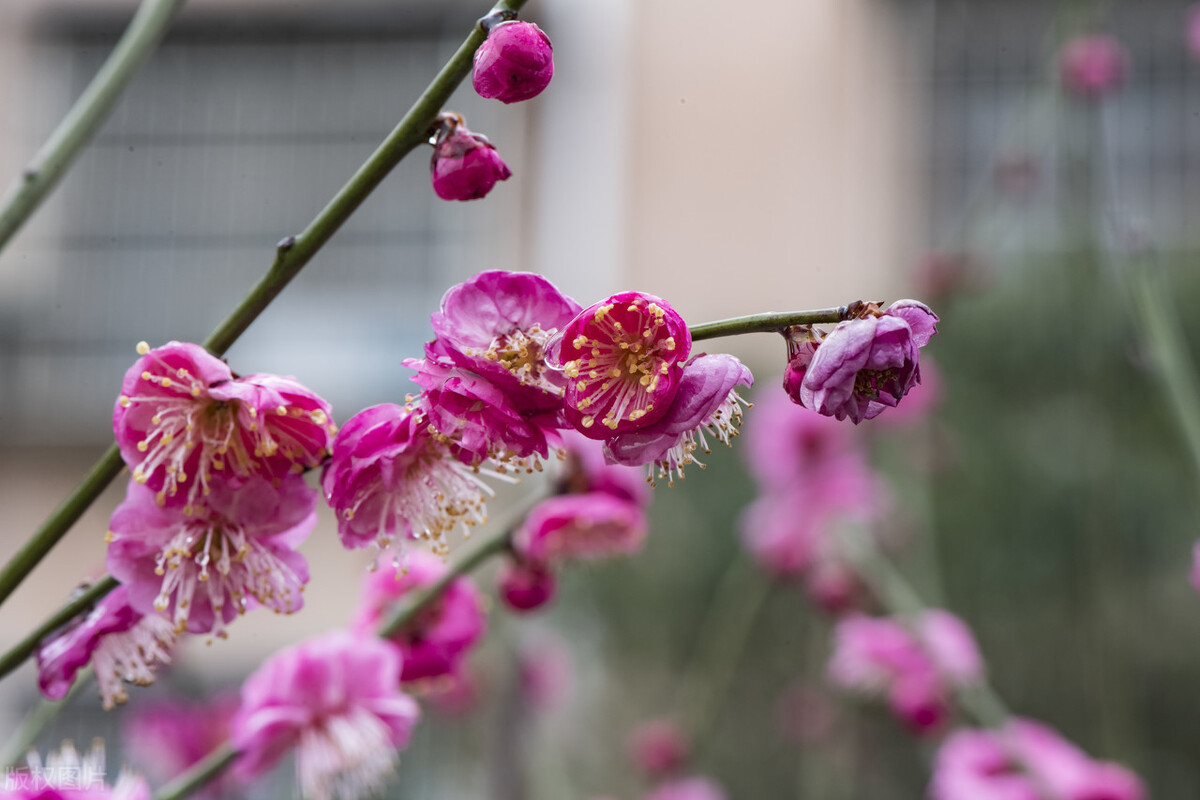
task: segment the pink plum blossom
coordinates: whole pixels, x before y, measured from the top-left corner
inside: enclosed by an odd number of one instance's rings
[[[452,455],[447,444],[429,431],[427,411],[417,405],[380,404],[359,412],[344,425],[334,443],[332,460],[326,466],[322,482],[326,500],[337,515],[339,535],[344,546],[351,549],[374,545],[384,550],[399,539],[426,540],[439,555],[448,552],[447,534],[458,528],[476,524],[486,519],[485,494],[493,493],[471,468]]]
[[[549,564],[566,560],[589,560],[629,554],[639,551],[647,531],[647,522],[642,508],[604,493],[557,496],[544,501],[534,508],[513,535],[513,551],[527,561]]]
[[[457,123],[441,126],[433,150],[430,166],[432,187],[439,198],[444,200],[463,201],[481,199],[491,191],[497,182],[506,180],[513,174],[486,137],[472,132],[457,118]]]
[[[939,726],[949,713],[949,698],[953,688],[974,685],[982,679],[983,663],[970,631],[958,618],[945,611],[928,609],[915,620],[913,631],[898,619],[851,616],[839,621],[834,632],[835,649],[828,670],[831,682],[840,687],[875,694],[886,694],[893,711],[916,731],[927,731]]]
[[[623,292],[581,311],[564,329],[557,349],[552,355],[569,379],[564,400],[567,420],[588,438],[603,439],[644,428],[663,418],[668,412],[677,392],[691,347],[691,333],[682,317],[661,298],[638,292]]]
[[[734,356],[722,354],[695,357],[684,367],[677,392],[665,415],[655,422],[631,432],[618,433],[605,441],[605,458],[616,464],[630,466],[650,464],[651,479],[657,466],[659,478],[666,477],[672,486],[675,476],[683,477],[685,466],[692,463],[704,466],[694,455],[702,447],[705,453],[711,453],[705,434],[706,430],[717,440],[729,446],[732,437],[737,436],[744,402],[737,392],[737,387],[750,387],[754,381],[750,371]]]
[[[964,729],[955,732],[944,741],[936,757],[930,792],[930,800],[1145,800],[1145,790],[1137,776],[1116,764],[1095,761],[1048,727],[1031,720],[1016,718],[999,731]]]
[[[715,782],[710,779],[702,777],[692,777],[672,781],[661,784],[643,800],[726,800],[726,795],[723,789]]]
[[[419,614],[413,623],[390,637],[403,655],[402,681],[409,682],[458,674],[468,653],[486,631],[486,620],[479,592],[470,578],[463,576],[452,581],[442,595]],[[423,551],[415,550],[409,553],[404,567],[388,564],[367,575],[363,585],[363,595],[351,627],[364,635],[372,634],[400,600],[433,585],[445,575],[449,569],[441,559]]]
[[[356,798],[377,792],[394,769],[396,752],[406,746],[420,713],[416,702],[399,690],[402,658],[397,647],[380,639],[336,630],[282,650],[265,661],[243,684],[240,707],[232,722],[232,743],[240,755],[235,767],[243,780],[262,774],[294,747],[299,784],[304,797],[322,800],[333,797]]]
[[[226,692],[195,702],[176,697],[138,704],[130,709],[124,717],[122,731],[125,750],[136,765],[157,782],[165,783],[199,762],[229,738],[231,721],[241,702],[236,693]],[[233,792],[232,775],[228,773],[195,796],[215,798],[227,796]]]
[[[640,723],[631,731],[627,741],[627,749],[634,764],[644,773],[652,777],[662,777],[675,773],[682,768],[689,756],[689,748],[687,740],[677,724],[670,719],[661,718],[647,720]]]
[[[105,752],[102,740],[97,740],[90,752],[82,757],[70,742],[65,742],[59,751],[48,756],[44,763],[35,751],[28,756],[27,767],[7,770],[0,788],[0,800],[151,800],[151,790],[143,778],[123,771],[118,777],[117,783],[110,787],[106,782]]]
[[[138,345],[141,356],[126,373],[113,412],[113,430],[123,458],[132,471],[133,479],[154,491],[158,504],[196,506],[201,502],[215,476],[264,477],[273,481],[322,464],[336,428],[331,422],[329,404],[290,377],[261,374],[235,377],[226,364],[195,344],[172,342],[152,350],[144,343]]]
[[[115,511],[110,521],[107,567],[113,576],[128,586],[128,602],[141,614],[166,614],[179,632],[224,634],[224,627],[256,602],[280,613],[291,613],[303,607],[302,589],[309,577],[306,559],[296,550],[316,523],[316,494],[298,474],[281,479],[278,488],[260,476],[237,482],[214,475],[203,503],[192,510],[157,506],[152,490],[131,480],[125,500]]]
[[[833,419],[797,405],[778,392],[760,393],[755,400],[755,412],[744,431],[746,439],[743,452],[750,472],[764,490],[771,492],[791,489],[799,483],[819,480],[822,475],[839,472],[843,466],[859,474],[865,473],[867,466],[862,444],[855,435],[855,431]]]
[[[440,310],[430,317],[436,339],[432,346],[437,354],[493,383],[506,395],[512,407],[523,415],[561,409],[566,378],[546,363],[546,350],[552,337],[580,313],[580,306],[543,277],[531,273],[494,270],[484,272],[449,289],[442,298]]]
[[[474,53],[472,81],[475,90],[482,97],[510,103],[531,99],[541,93],[551,81],[554,72],[553,51],[550,40],[538,26],[532,23],[508,20],[491,28],[485,41]]]
[[[920,379],[918,349],[926,345],[936,330],[937,316],[926,306],[914,300],[900,300],[882,311],[875,311],[872,304],[862,316],[842,322],[821,342],[803,372],[799,395],[791,394],[793,400],[806,407],[841,420],[848,417],[856,424],[879,415],[886,408],[895,406]]]
[[[170,652],[175,643],[172,623],[156,614],[143,615],[130,606],[126,586],[119,586],[98,602],[86,615],[76,619],[39,644],[36,653],[39,686],[44,696],[55,701],[64,698],[74,682],[79,670],[90,663],[94,669],[105,710],[127,700],[124,682],[145,686],[154,683],[154,664],[171,662]]]
[[[1128,53],[1119,41],[1108,35],[1086,35],[1071,39],[1064,44],[1059,54],[1059,68],[1063,87],[1073,95],[1084,100],[1098,100],[1119,88],[1124,81],[1129,69]]]
[[[549,603],[557,593],[557,581],[553,573],[546,565],[509,560],[501,566],[497,579],[498,595],[507,607],[517,612],[527,612],[541,608]]]

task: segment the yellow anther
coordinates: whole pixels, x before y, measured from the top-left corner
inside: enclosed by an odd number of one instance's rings
[[[139,452],[146,452],[148,449],[148,443],[145,439],[137,443],[137,448]]]
[[[139,341],[136,346],[136,352],[140,355],[145,355],[149,352],[150,348],[148,342],[144,341]]]
[[[147,370],[146,370],[141,373],[141,378],[144,380],[152,380],[153,378],[152,374]]]
[[[584,428],[591,428],[594,424],[595,420],[593,416],[586,416],[580,421]]]
[[[120,395],[118,399],[118,403],[124,408],[130,407],[131,401],[129,397],[124,395]]]

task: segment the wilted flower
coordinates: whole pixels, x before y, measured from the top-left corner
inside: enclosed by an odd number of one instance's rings
[[[675,773],[683,766],[689,756],[689,748],[686,738],[676,723],[669,719],[662,718],[647,720],[639,724],[631,731],[627,741],[627,749],[634,764],[643,772],[652,777],[661,777]]]
[[[472,79],[474,88],[480,96],[509,103],[527,100],[541,93],[549,83],[554,73],[553,50],[549,39],[536,24],[518,21],[507,21],[491,27],[486,40],[475,52]]]
[[[171,623],[157,614],[143,615],[129,605],[126,586],[119,586],[98,602],[92,610],[41,642],[36,651],[39,687],[45,697],[55,700],[63,699],[73,684],[78,671],[90,662],[94,670],[105,710],[126,701],[125,682],[143,686],[153,684],[155,663],[168,663],[175,638]]]
[[[111,788],[106,782],[104,741],[96,739],[90,752],[82,757],[70,742],[65,742],[59,752],[50,754],[44,764],[35,750],[29,754],[26,769],[9,769],[0,788],[0,800],[151,800],[151,791],[145,780],[138,776],[123,772]]]
[[[1145,790],[1137,776],[1116,764],[1095,761],[1047,726],[1027,719],[1013,719],[1000,731],[963,729],[945,739],[936,757],[929,796],[934,800],[1144,800]]]
[[[464,124],[460,116],[453,114],[443,114],[434,145],[430,164],[431,180],[434,191],[441,199],[463,201],[481,199],[489,193],[498,181],[506,180],[512,175],[511,171],[485,136],[471,132]]]
[[[923,347],[936,331],[937,316],[926,306],[914,300],[900,300],[881,312],[871,303],[862,316],[842,322],[821,342],[804,370],[799,395],[791,394],[793,400],[808,408],[840,420],[848,417],[855,423],[874,418],[887,407],[896,405],[920,379],[918,348]]]
[[[265,374],[235,377],[226,364],[195,344],[172,342],[152,350],[143,342],[138,347],[141,358],[127,371],[113,413],[114,435],[135,481],[152,489],[159,505],[183,505],[189,510],[201,502],[215,476],[261,476],[274,481],[322,464],[335,431],[328,403],[291,378]]]
[[[1059,68],[1063,86],[1072,94],[1084,100],[1097,100],[1114,91],[1123,83],[1129,68],[1128,55],[1123,45],[1113,37],[1105,35],[1086,35],[1071,39],[1063,45],[1059,58]]]
[[[835,649],[829,664],[829,680],[843,688],[887,695],[893,711],[914,729],[922,732],[938,726],[947,716],[950,689],[978,683],[982,678],[983,664],[973,637],[965,624],[949,612],[928,609],[915,619],[912,631],[899,620],[853,616],[839,621],[834,632]]]
[[[593,493],[553,497],[541,503],[531,511],[513,536],[513,550],[523,559],[537,563],[551,564],[562,560],[589,560],[631,554],[639,550],[648,528],[642,508],[604,493]]]
[[[453,580],[439,598],[423,610],[411,624],[389,637],[403,655],[402,681],[407,682],[458,674],[467,655],[486,630],[486,621],[479,593],[471,579],[464,576]],[[448,567],[437,557],[415,549],[407,558],[407,563],[399,567],[394,564],[382,566],[364,580],[362,599],[351,627],[364,635],[375,633],[380,623],[399,600],[430,587],[446,574]]]
[[[344,546],[351,549],[374,545],[384,550],[398,540],[413,538],[427,540],[438,554],[448,552],[447,534],[458,527],[475,525],[485,519],[485,494],[493,493],[472,468],[453,456],[446,443],[430,433],[426,410],[419,407],[382,404],[361,411],[345,423],[334,444],[333,456],[325,470],[322,482],[327,501],[337,514],[339,535]]]
[[[356,798],[378,791],[394,767],[396,752],[406,746],[420,713],[415,701],[400,691],[401,655],[394,645],[374,637],[335,631],[277,652],[243,683],[240,707],[232,723],[232,743],[239,752],[236,768],[243,779],[256,776],[271,768],[286,753],[295,747],[298,778],[303,797],[324,800],[333,796]]]
[[[316,523],[316,495],[298,474],[282,479],[278,488],[261,476],[239,482],[214,476],[204,503],[189,511],[175,507],[159,508],[151,490],[131,480],[125,500],[111,517],[107,566],[112,575],[128,586],[128,602],[142,614],[165,613],[179,632],[223,634],[224,627],[256,602],[281,613],[291,613],[303,607],[302,589],[309,577],[306,560],[296,549]]]
[[[683,366],[691,351],[691,333],[682,317],[661,298],[638,292],[623,292],[581,311],[564,329],[558,350],[552,354],[569,380],[564,400],[566,417],[573,426],[589,438],[603,439],[643,428],[665,417],[682,380]]]
[[[729,446],[732,437],[737,436],[744,403],[736,387],[750,387],[754,381],[749,369],[731,354],[698,355],[684,367],[678,390],[665,415],[658,421],[632,432],[619,433],[605,441],[605,455],[613,463],[628,466],[650,464],[650,476],[653,481],[655,466],[659,477],[666,477],[672,486],[676,475],[682,479],[684,467],[692,462],[704,467],[694,454],[698,448],[711,453],[705,434],[706,430],[717,440]]]
[[[531,563],[508,559],[501,567],[497,578],[498,596],[510,609],[521,612],[536,610],[550,602],[557,592],[557,581],[552,571],[545,564]]]

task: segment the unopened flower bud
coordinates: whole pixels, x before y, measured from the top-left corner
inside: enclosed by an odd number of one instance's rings
[[[498,579],[499,596],[506,606],[515,611],[522,612],[532,611],[549,603],[556,594],[557,582],[552,572],[545,565],[516,562],[508,562],[501,569]]]
[[[431,180],[434,191],[442,199],[463,201],[483,198],[489,193],[497,182],[508,179],[512,173],[486,137],[470,132],[464,124],[451,122],[438,132],[431,161]]]
[[[1074,38],[1065,44],[1060,54],[1059,65],[1062,83],[1068,92],[1084,100],[1098,100],[1120,87],[1128,71],[1128,55],[1123,45],[1112,37],[1104,35],[1093,35]]]
[[[479,96],[510,103],[531,99],[541,93],[550,82],[554,72],[552,45],[545,33],[534,23],[510,21],[494,26],[490,31],[487,39],[474,54],[473,85]]]

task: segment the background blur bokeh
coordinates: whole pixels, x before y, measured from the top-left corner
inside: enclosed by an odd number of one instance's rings
[[[1200,326],[1186,313],[1200,296],[1195,259],[1200,237],[1200,58],[1185,43],[1186,4],[991,0],[764,0],[746,8],[693,0],[532,0],[526,11],[554,39],[557,73],[547,93],[526,105],[500,107],[461,89],[451,106],[497,145],[516,175],[481,203],[444,204],[429,192],[425,152],[408,158],[227,356],[235,370],[291,373],[332,401],[338,419],[411,390],[401,358],[417,354],[444,288],[484,268],[541,271],[585,305],[616,289],[638,288],[665,296],[693,323],[746,313],[915,295],[933,305],[944,322],[926,353],[941,368],[941,404],[927,419],[901,429],[865,422],[860,431],[896,494],[895,534],[911,538],[899,561],[928,601],[956,610],[977,631],[995,687],[1016,712],[1046,721],[1093,754],[1134,767],[1160,799],[1200,797],[1195,721],[1200,712],[1200,600],[1188,582],[1198,483],[1124,288],[1134,260],[1151,251],[1198,354]],[[305,225],[386,133],[484,9],[476,2],[193,0],[80,162],[0,261],[0,558],[14,550],[110,440],[111,403],[136,341],[201,340],[268,265],[274,243]],[[739,798],[914,798],[924,791],[931,751],[876,706],[835,696],[823,684],[830,624],[795,587],[774,584],[753,617],[739,618],[739,603],[768,580],[742,556],[736,518],[755,493],[736,442],[674,488],[657,488],[647,551],[630,560],[570,570],[555,608],[528,621],[493,609],[489,641],[474,661],[481,697],[472,714],[429,714],[401,765],[396,798],[637,796],[623,741],[631,725],[701,696],[708,705],[695,764]],[[6,0],[0,11],[0,175],[15,175],[92,75],[125,25],[132,3]],[[339,548],[328,513],[305,548],[314,572],[303,614],[238,620],[227,642],[193,642],[155,694],[233,686],[269,652],[348,618],[366,560]],[[0,612],[0,643],[12,642],[102,562],[106,518],[122,495],[115,486]],[[1074,100],[1060,88],[1055,58],[1062,40],[1100,30],[1121,39],[1131,58],[1125,85],[1099,103]],[[43,744],[113,732],[144,696],[136,693],[128,708],[102,715],[88,694],[45,735]],[[763,392],[776,392],[785,349],[772,335],[716,343],[748,361]],[[570,672],[562,700],[545,709],[523,706],[522,660]],[[36,700],[29,666],[0,685],[0,730]],[[252,796],[288,796],[286,772]],[[509,490],[490,516],[501,521],[521,490]]]

